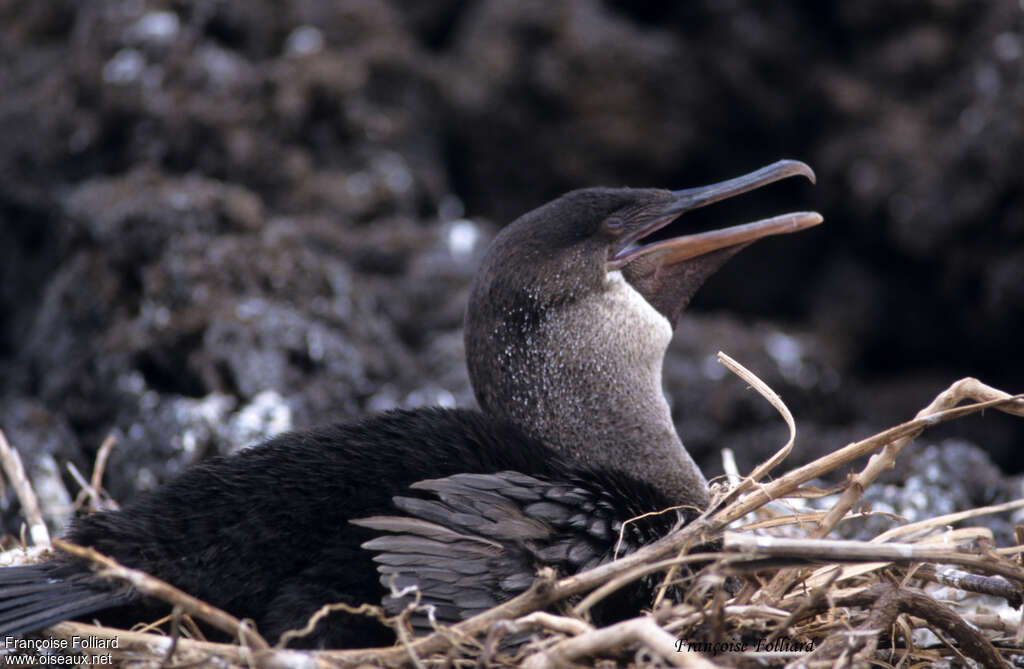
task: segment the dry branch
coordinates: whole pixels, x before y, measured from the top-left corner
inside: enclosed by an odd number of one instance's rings
[[[159,599],[180,608],[182,612],[204,621],[217,629],[243,641],[247,645],[255,649],[265,649],[269,647],[266,641],[249,626],[229,614],[198,599],[144,572],[128,568],[90,548],[83,547],[60,540],[54,540],[53,544],[58,550],[88,561],[100,567],[98,574],[102,576],[124,581],[143,594]]]
[[[801,539],[761,536],[753,536],[726,531],[723,542],[724,548],[770,557],[800,558],[805,560],[829,563],[854,562],[892,562],[903,563],[928,562],[958,564],[972,567],[1011,579],[1017,583],[1019,588],[1024,588],[1024,569],[1018,564],[994,555],[979,555],[960,551],[954,548],[891,543],[885,544],[847,540]]]
[[[879,635],[888,632],[895,622],[898,615],[905,613],[921,618],[956,641],[961,652],[988,669],[1007,665],[989,640],[969,625],[958,615],[923,592],[899,587],[886,583],[880,583],[860,593],[843,598],[835,603],[840,606],[871,606],[867,621],[861,629],[862,634],[852,635],[842,632],[832,635],[815,650],[808,659],[835,659],[852,646],[861,657],[868,657],[877,647]]]
[[[1006,412],[1016,414],[1023,399],[1023,394],[1003,398],[987,400],[934,413],[924,418],[918,418],[889,429],[864,440],[853,443],[800,467],[761,487],[710,516],[708,530],[717,531],[770,501],[787,496],[802,484],[831,472],[853,461],[866,456],[892,442],[910,435],[915,436],[927,427],[982,411],[989,408],[1005,410],[1009,407],[1013,410]]]
[[[846,491],[823,521],[813,536],[823,538],[856,503],[871,484],[885,471],[893,467],[897,456],[921,431],[906,434],[888,443],[882,451],[872,456],[864,470],[855,476]],[[1006,400],[1007,404],[1002,404],[997,407],[1002,411],[1024,417],[1024,403],[1019,396],[1015,399],[1009,394],[986,385],[973,378],[965,378],[954,383],[917,414],[914,419],[928,421],[933,417],[939,416],[942,411],[956,406],[964,400],[972,400],[976,402],[984,402],[996,400]]]
[[[786,443],[769,459],[756,467],[752,473],[738,485],[721,501],[724,504],[753,488],[759,481],[782,462],[791,453],[796,437],[796,424],[790,411],[777,393],[755,375],[725,353],[718,351],[717,360],[732,372],[746,382],[772,405],[779,413],[785,422],[789,430],[789,437]]]
[[[110,454],[117,442],[116,438],[111,433],[102,443],[95,458],[94,465],[90,480],[90,488],[98,494],[102,489],[102,482],[107,462]],[[96,508],[99,508],[98,503]]]
[[[64,622],[50,627],[47,631],[49,636],[68,640],[89,638],[99,641],[110,641],[117,640],[117,649],[111,653],[117,658],[122,656],[147,657],[157,661],[165,656],[171,647],[172,641],[170,637],[148,632],[139,632],[98,626],[75,622]],[[182,639],[178,639],[174,656],[176,666],[190,664],[202,665],[215,658],[235,666],[246,666],[252,658],[250,649],[239,645]]]
[[[864,469],[851,480],[844,493],[811,534],[814,539],[826,536],[853,507],[871,484],[885,471],[893,467],[898,454],[928,426],[944,420],[956,411],[955,407],[966,399],[976,401],[973,407],[989,404],[1001,411],[1015,415],[1024,416],[1024,395],[1012,396],[1005,392],[988,386],[973,378],[964,378],[954,383],[917,414],[914,420],[899,427],[915,425],[915,429],[906,430],[885,442],[882,451],[873,455]],[[800,577],[799,572],[783,571],[775,575],[766,592],[768,599],[777,598],[787,591]]]
[[[943,527],[960,521],[985,515],[1024,508],[1024,498],[1000,504],[974,508],[969,510],[942,515],[920,521],[899,526],[886,531],[871,540],[873,542],[880,542],[887,541],[892,538],[913,534],[925,530],[930,530]]]
[[[34,545],[44,547],[50,545],[50,536],[42,516],[35,492],[25,470],[18,452],[10,446],[2,430],[0,430],[0,462],[8,479],[12,485],[20,503],[29,528],[29,534]]]
[[[676,650],[676,639],[649,617],[628,620],[600,629],[592,630],[560,642],[553,647],[530,656],[523,664],[524,669],[560,669],[583,657],[590,657],[621,650],[630,646],[639,645],[650,649],[674,666],[702,669],[722,669],[717,665],[694,653],[683,653]]]
[[[918,567],[913,573],[913,578],[930,581],[964,591],[990,595],[1004,599],[1012,608],[1019,609],[1024,603],[1020,587],[1015,587],[1012,583],[1001,577],[987,577],[944,566],[937,566],[925,564]]]

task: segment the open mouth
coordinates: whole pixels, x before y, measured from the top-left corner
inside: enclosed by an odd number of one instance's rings
[[[673,197],[653,213],[652,221],[624,238],[610,254],[608,261],[608,270],[618,270],[643,256],[655,253],[663,263],[676,263],[724,248],[747,243],[769,236],[795,232],[817,225],[824,220],[818,212],[792,212],[748,223],[706,232],[680,236],[644,245],[634,244],[661,229],[686,212],[744,193],[792,176],[803,176],[815,183],[814,171],[802,161],[782,160],[745,175],[714,184],[671,192]]]

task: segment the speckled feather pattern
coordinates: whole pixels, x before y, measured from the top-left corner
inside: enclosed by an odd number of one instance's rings
[[[489,248],[475,280],[466,319],[467,361],[478,401],[487,413],[509,420],[554,449],[593,467],[617,468],[649,481],[679,505],[707,506],[707,482],[677,436],[663,392],[661,374],[664,353],[672,336],[672,325],[618,272],[607,272],[606,261],[613,240],[601,234],[600,223],[605,218],[635,211],[637,200],[658,201],[667,191],[622,189],[590,189],[570,193],[526,215],[502,231]],[[700,283],[688,286],[694,293]]]

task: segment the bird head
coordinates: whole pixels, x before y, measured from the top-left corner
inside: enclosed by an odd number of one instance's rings
[[[583,462],[640,471],[673,498],[701,503],[706,496],[686,496],[704,481],[676,435],[660,383],[664,355],[682,311],[706,279],[740,249],[761,238],[806,229],[823,221],[815,212],[790,213],[736,226],[644,243],[651,236],[687,212],[791,176],[814,178],[812,170],[802,162],[785,160],[721,183],[681,190],[638,188],[590,188],[572,191],[518,218],[498,234],[485,254],[472,289],[466,317],[465,339],[470,378],[482,409],[517,424],[533,436]]]

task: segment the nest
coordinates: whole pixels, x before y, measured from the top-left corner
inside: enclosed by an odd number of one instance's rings
[[[948,529],[950,524],[980,516],[1024,507],[1024,499],[897,526],[865,542],[827,538],[839,522],[854,515],[863,494],[926,427],[991,408],[1024,417],[1024,395],[1013,396],[970,378],[958,380],[909,421],[842,448],[766,483],[761,481],[788,456],[797,434],[793,417],[777,395],[738,363],[719,353],[719,360],[772,403],[789,426],[790,439],[774,456],[747,475],[716,486],[713,504],[699,519],[635,553],[564,579],[543,569],[528,592],[461,623],[414,639],[408,624],[411,609],[389,619],[378,606],[325,605],[303,628],[287,634],[275,648],[248,624],[140,571],[129,569],[89,549],[54,540],[51,545],[91,561],[107,577],[124,580],[143,593],[170,603],[174,613],[156,627],[125,630],[68,622],[47,629],[44,637],[53,644],[88,638],[92,647],[78,652],[100,654],[111,664],[131,666],[342,667],[362,665],[433,667],[511,665],[544,669],[581,664],[701,667],[820,667],[1005,666],[1010,658],[1024,657],[1024,625],[1019,611],[1024,587],[1024,528],[1017,526],[1015,546],[995,548],[990,531],[980,528]],[[398,642],[394,647],[336,651],[300,651],[283,648],[288,639],[309,632],[320,618],[338,609],[379,618],[395,630]],[[597,628],[589,622],[588,611],[602,599],[639,578],[657,578],[662,583],[651,609],[632,619]],[[32,489],[18,458],[0,434],[0,458],[22,504],[34,544],[49,542]],[[865,457],[867,463],[834,491],[822,491],[809,482]],[[818,497],[832,492],[838,500],[822,511],[798,511],[781,501]],[[99,501],[102,461],[89,482],[79,477],[87,500]],[[228,634],[235,643],[205,642],[195,620]],[[721,550],[691,554],[688,549],[711,544]]]

